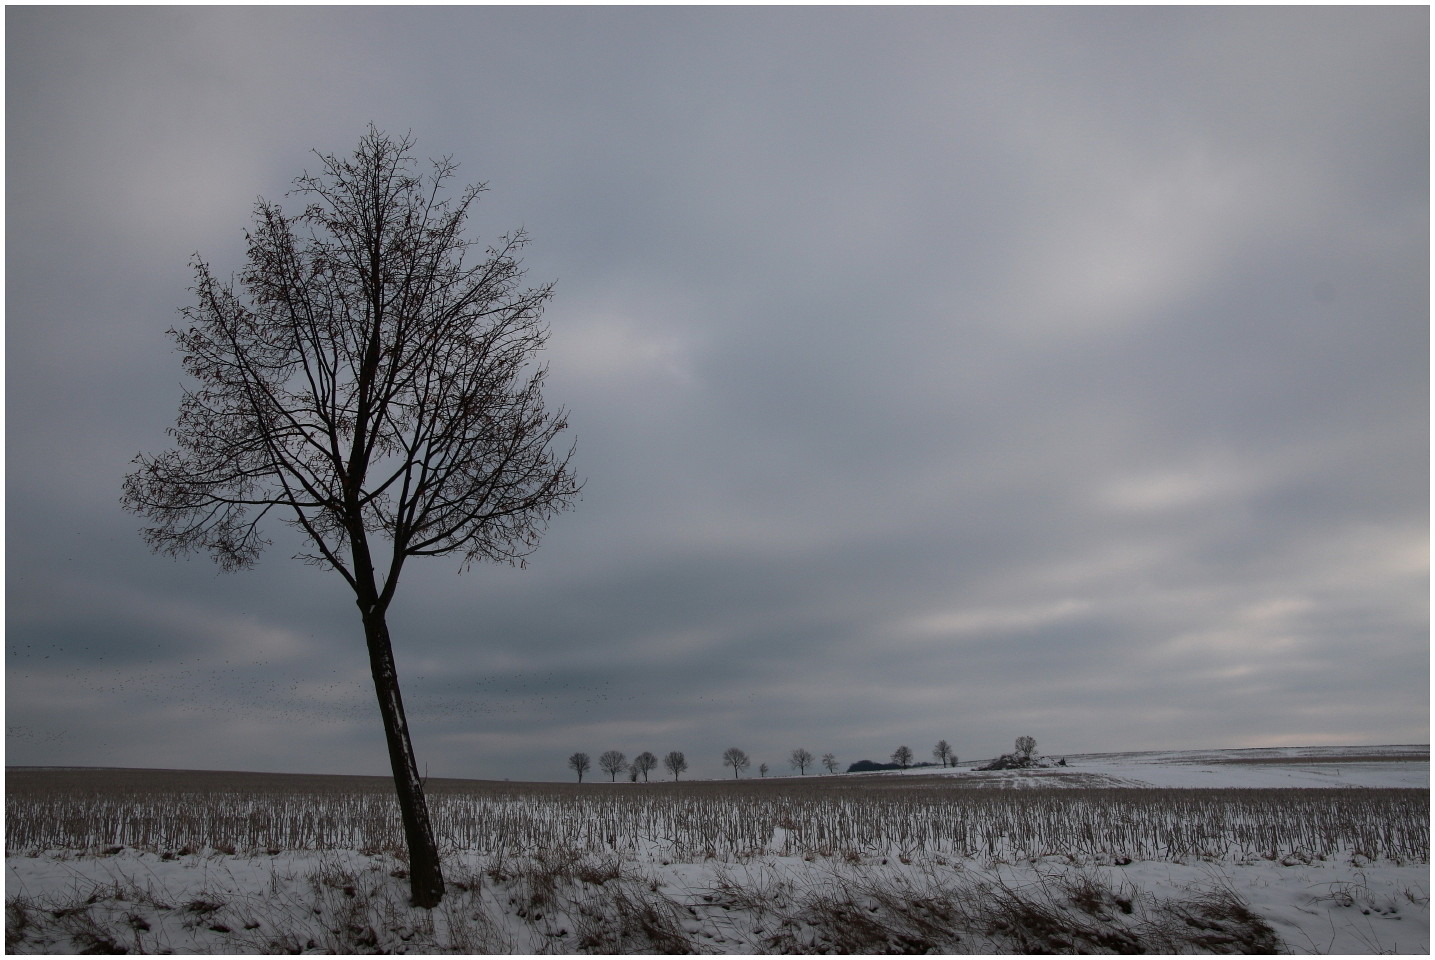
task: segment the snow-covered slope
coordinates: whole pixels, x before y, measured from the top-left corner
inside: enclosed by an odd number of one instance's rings
[[[1312,787],[1429,788],[1429,745],[1389,745],[1369,747],[1307,747],[1085,754],[1043,758],[1052,765],[1020,770],[982,771],[973,763],[954,769],[915,768],[901,773],[887,772],[878,775],[959,777],[974,784],[997,786],[1138,787],[1305,788]],[[1058,759],[1065,759],[1065,766],[1054,765]]]

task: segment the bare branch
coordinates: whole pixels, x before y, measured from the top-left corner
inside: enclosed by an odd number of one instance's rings
[[[543,371],[533,363],[548,334],[540,319],[553,287],[523,288],[519,253],[529,240],[521,229],[478,251],[463,231],[484,184],[444,196],[457,165],[449,158],[433,161],[427,178],[416,174],[411,137],[389,138],[372,129],[351,158],[318,154],[321,170],[297,177],[292,193],[306,202],[295,216],[262,199],[256,203],[239,294],[195,258],[195,305],[182,311],[188,326],[173,332],[192,380],[173,430],[177,450],[140,459],[125,485],[125,506],[155,522],[144,533],[155,549],[176,555],[203,549],[228,569],[252,564],[265,544],[259,522],[279,507],[314,546],[305,559],[334,567],[357,590],[370,581],[375,598],[387,605],[407,557],[456,553],[464,567],[480,559],[522,564],[553,515],[574,503],[581,488],[571,470],[572,447],[562,454],[553,445],[567,425],[563,410],[546,411],[541,397]],[[376,581],[371,550],[383,542],[389,554]]]

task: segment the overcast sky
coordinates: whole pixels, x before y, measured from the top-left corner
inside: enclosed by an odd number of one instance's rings
[[[199,250],[223,276],[239,270],[254,199],[279,199],[319,151],[349,153],[369,124],[415,136],[420,157],[454,156],[462,182],[488,181],[473,228],[483,238],[526,226],[528,280],[552,281],[549,402],[570,409],[583,502],[554,521],[526,571],[430,558],[410,564],[390,620],[419,761],[434,776],[566,780],[570,752],[684,750],[696,776],[722,776],[721,751],[732,744],[783,773],[792,748],[882,761],[901,743],[924,759],[942,737],[965,759],[991,756],[1030,734],[1043,752],[1429,741],[1428,12],[1425,8],[1178,9],[7,8],[6,762],[385,774],[388,770],[357,611],[340,578],[294,561],[282,536],[253,571],[223,575],[205,556],[179,562],[151,554],[117,501],[132,456],[165,448],[184,378],[166,330],[190,300],[188,258]]]

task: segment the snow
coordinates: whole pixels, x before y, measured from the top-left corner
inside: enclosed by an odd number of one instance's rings
[[[75,952],[101,945],[134,951],[192,953],[309,952],[510,953],[661,952],[662,942],[639,938],[643,930],[667,930],[700,952],[750,954],[780,949],[867,950],[827,939],[812,915],[835,902],[848,910],[838,928],[877,914],[882,889],[921,894],[955,890],[1016,891],[1070,913],[1073,924],[1088,920],[1062,892],[1090,883],[1107,892],[1105,924],[1155,923],[1164,903],[1195,903],[1221,890],[1233,895],[1271,927],[1287,952],[1330,954],[1429,954],[1429,864],[1371,861],[1358,855],[1178,861],[1054,855],[1013,862],[865,851],[862,856],[799,856],[780,825],[763,851],[737,859],[670,862],[658,846],[609,857],[545,853],[505,860],[460,850],[444,856],[449,893],[434,912],[409,907],[401,863],[391,854],[339,850],[228,854],[210,850],[175,856],[130,848],[110,853],[62,851],[6,855],[7,952]],[[1008,771],[918,769],[874,776],[959,777],[992,789],[1039,785],[1142,787],[1350,787],[1429,789],[1428,746],[1396,748],[1320,748],[1067,756],[1067,766]],[[1028,952],[996,934],[965,935],[941,952]]]
[[[1429,789],[1429,762],[1387,763],[1323,763],[1311,765],[1256,765],[1232,764],[1233,768],[1195,763],[1155,763],[1139,764],[1091,762],[1080,766],[1080,771],[1108,779],[1113,785],[1173,788],[1224,787],[1259,788],[1352,787],[1388,788],[1402,787]]]
[[[403,881],[390,877],[392,858],[349,851],[287,852],[276,856],[202,855],[163,861],[151,853],[126,851],[115,856],[8,858],[6,892],[42,906],[86,900],[96,889],[107,895],[108,920],[131,938],[119,944],[135,952],[225,953],[265,951],[288,944],[308,952],[353,952],[355,945],[399,952],[427,952],[459,946],[465,921],[482,913],[487,946],[524,954],[550,949],[573,929],[573,912],[554,905],[550,923],[516,914],[509,896],[524,884],[482,880],[478,896],[458,891],[454,880],[483,873],[489,861],[456,854],[445,863],[451,892],[433,914],[405,906]],[[1291,952],[1342,954],[1395,953],[1428,954],[1428,865],[1252,862],[1233,864],[1139,861],[1123,866],[1038,860],[1012,864],[845,864],[766,854],[740,863],[635,864],[653,892],[698,909],[683,917],[683,931],[710,953],[760,953],[785,889],[796,899],[845,880],[857,889],[881,877],[918,887],[939,870],[967,884],[985,883],[1019,891],[1066,877],[1091,878],[1114,890],[1138,891],[1159,898],[1177,898],[1216,888],[1229,888],[1272,927]],[[703,900],[717,892],[737,890],[772,899],[772,914],[749,903],[723,906]],[[359,930],[342,930],[349,904],[366,907]],[[83,944],[54,943],[57,953]],[[335,878],[329,886],[315,878]]]
[[[1056,758],[1041,758],[1052,765],[1023,770],[980,771],[973,768],[981,764],[966,764],[956,769],[915,768],[900,772],[888,771],[873,776],[934,776],[955,777],[1007,787],[1040,785],[1081,787],[1106,786],[1176,788],[1263,788],[1348,787],[1429,789],[1428,745],[1357,747],[1268,748],[1242,750],[1066,755],[1066,766],[1055,766]]]

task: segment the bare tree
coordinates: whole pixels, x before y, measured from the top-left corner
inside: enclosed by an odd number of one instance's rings
[[[1018,736],[1015,742],[1015,749],[1022,759],[1030,759],[1037,746],[1035,739],[1029,736]]]
[[[898,747],[891,756],[891,760],[896,763],[904,770],[910,766],[914,756],[912,750],[908,747],[903,745]]]
[[[765,763],[761,763],[759,766],[759,770],[760,776],[764,778],[769,770],[769,766]]]
[[[599,760],[600,769],[610,773],[610,782],[616,782],[616,775],[626,769],[626,758],[624,752],[613,750],[609,750],[600,755]]]
[[[554,442],[566,427],[564,412],[545,410],[541,393],[545,372],[532,361],[548,337],[540,318],[552,285],[524,289],[518,253],[528,240],[520,229],[470,257],[477,241],[463,238],[468,214],[484,185],[470,186],[455,198],[443,196],[457,165],[450,159],[435,161],[427,178],[415,173],[411,137],[394,139],[371,127],[350,159],[320,154],[322,172],[294,180],[305,207],[295,216],[260,198],[238,292],[195,256],[196,305],[185,309],[183,329],[171,330],[194,386],[185,390],[173,435],[178,449],[140,457],[124,484],[124,506],[154,523],[143,534],[156,551],[175,556],[207,550],[224,571],[251,566],[266,544],[260,522],[271,515],[300,532],[308,544],[298,558],[337,572],[353,592],[360,614],[409,851],[413,902],[431,908],[443,895],[443,881],[400,694],[386,617],[408,558],[456,553],[464,567],[485,559],[522,565],[553,515],[572,504],[581,488]]]
[[[723,765],[734,768],[734,775],[736,780],[740,771],[746,769],[750,766],[750,760],[744,751],[735,747],[731,747],[723,752]]]
[[[803,748],[798,748],[793,750],[790,756],[790,766],[799,770],[801,775],[805,775],[806,768],[813,763],[814,757],[810,752]]]
[[[935,759],[942,763],[944,768],[948,766],[950,761],[954,762],[955,756],[948,742],[943,739],[937,742],[932,752]]]
[[[650,772],[658,766],[658,758],[650,752],[645,751],[634,758],[633,765],[634,770],[642,775],[644,782],[648,782]]]
[[[822,758],[822,764],[828,770],[829,774],[835,774],[837,771],[838,763],[834,754],[830,753],[825,753]]]
[[[585,773],[591,769],[591,761],[589,756],[583,752],[576,752],[568,758],[567,765],[578,773],[578,782],[581,783]]]
[[[681,751],[671,751],[665,757],[663,761],[664,767],[673,774],[676,782],[679,778],[679,774],[687,770],[688,766],[685,756]]]

